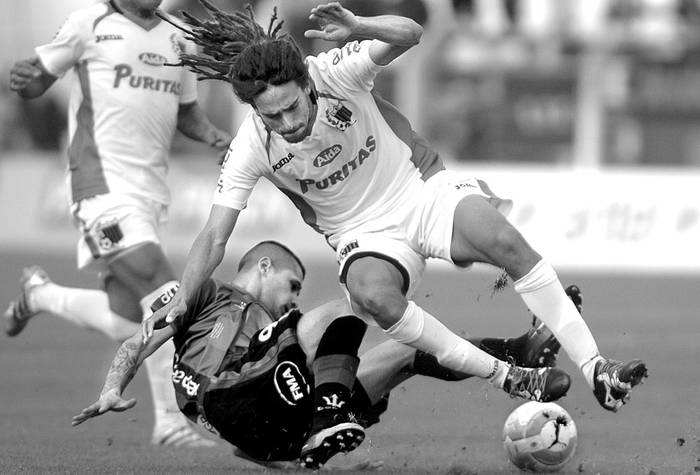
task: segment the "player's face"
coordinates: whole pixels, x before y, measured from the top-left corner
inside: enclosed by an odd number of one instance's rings
[[[303,88],[294,81],[275,86],[271,85],[262,93],[256,97],[254,104],[256,111],[266,126],[283,137],[289,143],[299,143],[310,134],[315,117],[312,116],[313,107],[309,94],[309,87]]]
[[[303,279],[301,270],[297,265],[292,268],[284,268],[278,269],[273,267],[263,276],[261,293],[260,298],[261,303],[273,314],[272,316],[276,319],[297,306],[296,302],[302,287],[302,283]]]

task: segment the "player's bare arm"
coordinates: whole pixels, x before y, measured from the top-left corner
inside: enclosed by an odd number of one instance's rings
[[[11,90],[16,91],[22,98],[29,99],[41,96],[56,81],[57,77],[49,73],[42,64],[38,57],[34,57],[17,61],[10,70],[10,86]]]
[[[187,303],[192,296],[213,272],[223,259],[227,242],[235,226],[240,211],[238,210],[218,205],[213,205],[207,222],[195,240],[189,253],[180,283],[180,287],[170,304],[152,315],[149,319],[157,325],[160,319],[165,318],[167,323],[171,323],[179,316],[185,313],[187,309]]]
[[[315,6],[311,11],[309,19],[318,23],[321,28],[320,30],[307,30],[304,35],[309,38],[318,38],[330,41],[344,42],[351,37],[361,39],[370,39],[374,40],[370,46],[369,53],[372,60],[379,65],[387,65],[413,46],[419,43],[423,30],[421,26],[411,19],[394,15],[385,15],[370,17],[361,17],[344,8],[338,2]]]
[[[191,139],[202,142],[222,151],[227,148],[232,138],[230,134],[214,126],[209,120],[201,107],[197,101],[192,102],[180,105],[178,110],[177,125],[178,130]]]
[[[142,362],[174,334],[174,329],[167,327],[154,333],[153,337],[147,342],[143,341],[140,333],[135,334],[124,342],[118,350],[109,368],[100,396],[96,402],[85,408],[72,418],[72,425],[76,426],[89,419],[103,414],[110,411],[121,412],[130,409],[136,404],[136,398],[124,399],[122,393],[132,379]]]

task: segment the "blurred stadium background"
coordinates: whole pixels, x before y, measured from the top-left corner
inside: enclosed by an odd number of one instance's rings
[[[573,473],[700,473],[700,336],[697,305],[700,270],[700,0],[349,0],[341,2],[359,14],[400,13],[414,18],[426,27],[423,42],[380,76],[375,86],[410,118],[416,130],[435,144],[450,168],[485,179],[497,193],[516,200],[511,219],[542,254],[560,270],[563,282],[579,282],[585,294],[585,314],[604,352],[622,358],[643,357],[649,361],[651,377],[620,415],[612,416],[599,409],[580,378],[563,404],[579,423],[580,451],[568,468]],[[234,469],[255,472],[251,465],[232,461],[228,450],[183,453],[173,449],[151,451],[147,442],[150,428],[147,386],[141,376],[132,390],[141,401],[131,416],[116,416],[71,430],[68,418],[96,397],[115,347],[105,338],[47,318],[32,322],[26,334],[0,343],[0,473],[68,472],[220,472]],[[0,205],[0,304],[3,308],[16,293],[21,266],[37,263],[65,284],[95,285],[74,269],[76,233],[70,223],[64,191],[67,89],[61,80],[42,99],[24,102],[8,90],[8,71],[13,61],[31,55],[34,46],[49,41],[67,14],[92,0],[5,0],[12,5],[0,19]],[[500,425],[516,403],[476,382],[448,385],[413,380],[395,392],[385,424],[373,430],[362,455],[384,459],[389,473],[515,473],[500,450]],[[490,289],[498,271],[480,267],[463,273],[434,263],[417,298],[459,332],[502,335],[521,333],[527,320],[525,308],[511,290],[493,297]],[[272,238],[284,240],[307,261],[312,271],[302,301],[308,306],[338,295],[333,254],[322,238],[305,228],[283,196],[264,182],[256,191],[228,249],[227,262],[233,263],[252,242]],[[179,268],[193,239],[205,220],[218,171],[218,156],[178,135],[174,141],[171,177],[173,200],[166,248]],[[244,111],[225,84],[201,82],[200,100],[215,123],[234,132]],[[252,1],[262,22],[277,3],[288,30],[300,38],[315,0]],[[163,0],[165,10],[203,13],[196,0]],[[241,8],[243,0],[210,0],[222,8]],[[310,54],[331,46],[306,40],[301,45]],[[231,264],[216,271],[219,278],[229,276]]]

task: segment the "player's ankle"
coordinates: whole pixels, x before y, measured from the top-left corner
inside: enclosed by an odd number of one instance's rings
[[[494,365],[493,373],[487,378],[493,386],[499,389],[503,389],[505,381],[511,367],[509,364],[499,360],[495,360]]]
[[[585,362],[580,366],[580,369],[583,374],[585,380],[591,389],[595,388],[594,387],[595,369],[596,365],[599,361],[604,360],[602,356],[598,354]]]

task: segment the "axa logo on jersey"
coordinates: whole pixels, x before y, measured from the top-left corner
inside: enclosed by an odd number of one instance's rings
[[[309,179],[295,179],[299,184],[302,195],[306,193],[313,187],[319,190],[323,190],[335,185],[343,181],[347,178],[364,163],[367,158],[370,157],[372,152],[376,150],[376,141],[374,137],[370,135],[366,139],[364,147],[360,148],[355,156],[349,161],[343,164],[340,169],[333,172],[329,175],[319,180]]]

